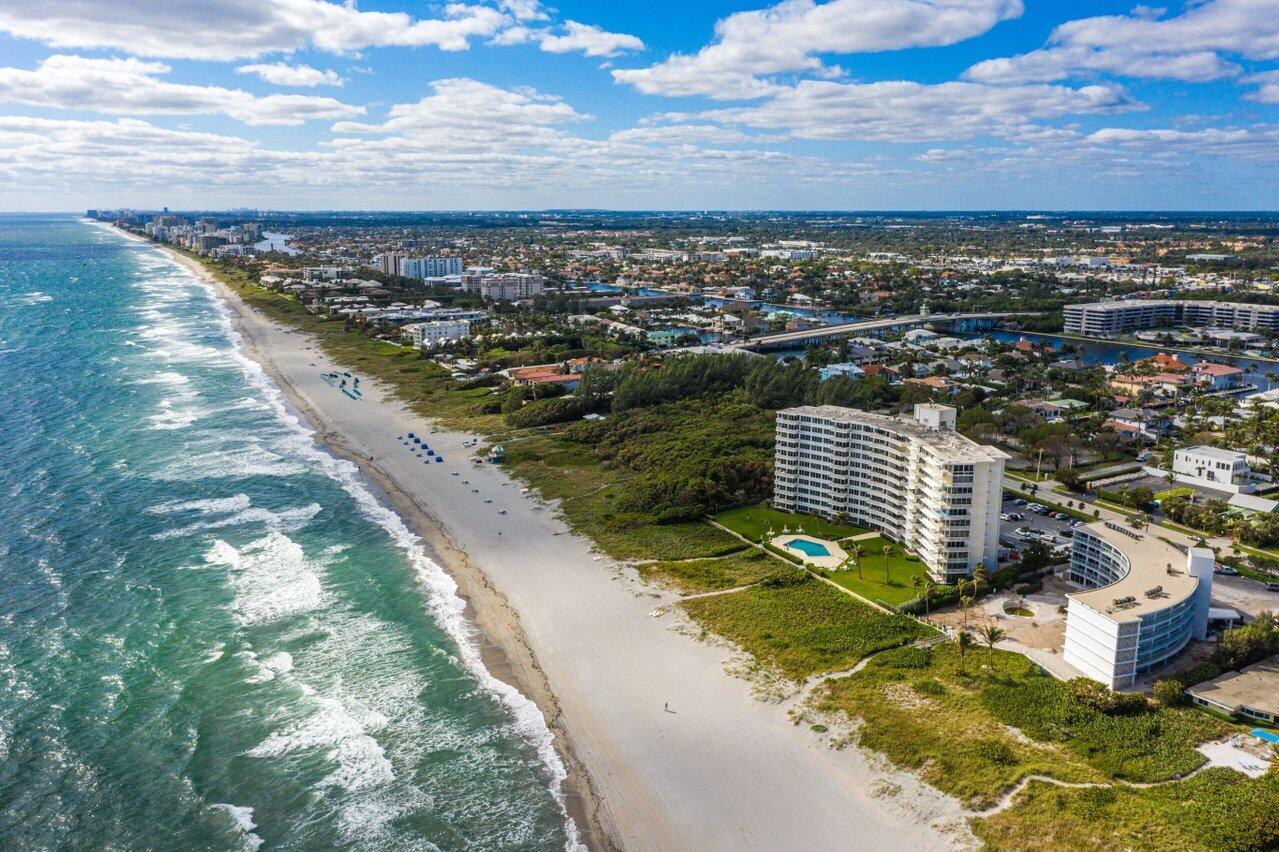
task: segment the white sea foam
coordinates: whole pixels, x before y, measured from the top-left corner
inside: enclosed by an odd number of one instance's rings
[[[249,384],[259,392],[288,431],[291,454],[305,460],[340,484],[358,505],[363,514],[383,528],[404,551],[416,573],[435,620],[455,642],[461,662],[488,692],[497,697],[510,715],[519,734],[535,747],[548,773],[550,790],[559,804],[568,839],[566,849],[586,850],[576,825],[565,809],[562,786],[568,773],[554,747],[553,736],[540,709],[519,690],[495,677],[485,666],[476,643],[474,630],[465,617],[465,602],[459,597],[456,582],[436,563],[428,557],[419,538],[409,530],[402,518],[377,500],[354,464],[321,451],[314,442],[314,433],[290,411],[281,392],[258,363],[245,356],[243,338],[233,326],[229,310],[215,288],[183,270],[187,281],[198,284],[209,296],[217,312],[225,335],[232,345],[230,352]],[[235,551],[220,540],[209,553]],[[192,470],[185,465],[180,479],[191,478]],[[168,256],[157,250],[154,256],[172,263]],[[212,476],[203,466],[199,473]],[[282,459],[273,463],[286,468]],[[243,553],[237,553],[235,558],[243,560]],[[283,472],[263,475],[290,475]]]
[[[230,582],[235,591],[236,618],[243,624],[258,624],[318,609],[326,603],[328,598],[315,564],[307,558],[298,544],[279,531],[271,531],[265,536],[237,549],[219,538],[204,556],[207,563],[224,565],[231,569]]]
[[[230,497],[204,499],[185,501],[172,501],[149,507],[146,511],[150,514],[164,515],[191,512],[196,512],[205,515],[247,510],[251,504],[250,498],[242,492]]]
[[[318,503],[311,503],[306,506],[287,509],[278,512],[256,507],[247,508],[231,516],[216,520],[195,523],[171,530],[153,534],[152,539],[161,540],[191,535],[206,531],[253,524],[260,524],[274,530],[289,532],[299,529],[304,526],[323,509]]]
[[[222,803],[215,803],[211,807],[216,808],[228,814],[231,818],[235,828],[241,836],[243,841],[242,849],[253,852],[260,848],[264,841],[253,832],[257,826],[253,818],[254,813],[253,808]]]
[[[251,756],[261,758],[274,758],[314,749],[321,749],[338,765],[320,784],[325,787],[334,786],[350,791],[355,791],[386,784],[394,780],[394,770],[383,749],[369,733],[386,725],[387,718],[353,701],[344,701],[316,694],[313,689],[302,685],[314,710],[298,723],[282,731],[274,732],[247,753]]]

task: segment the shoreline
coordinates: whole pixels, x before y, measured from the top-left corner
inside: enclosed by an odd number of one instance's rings
[[[591,849],[617,849],[599,822],[598,801],[587,773],[568,745],[569,738],[560,721],[561,712],[519,624],[519,617],[484,573],[471,563],[465,552],[457,547],[438,520],[393,478],[351,447],[340,431],[333,429],[274,364],[254,333],[259,323],[270,323],[243,304],[238,295],[193,259],[162,245],[155,245],[177,263],[214,288],[227,309],[244,345],[244,354],[259,365],[275,383],[289,405],[313,432],[315,442],[331,454],[355,464],[377,498],[390,506],[421,539],[427,553],[458,585],[458,597],[465,603],[464,618],[473,629],[472,639],[488,672],[535,703],[554,739],[555,749],[567,773],[557,792],[582,841]]]
[[[520,484],[497,467],[466,465],[468,435],[435,427],[370,379],[359,402],[341,396],[319,379],[320,370],[336,367],[310,336],[278,324],[244,305],[237,294],[194,259],[157,245],[221,294],[245,342],[246,354],[261,365],[315,430],[315,441],[353,463],[429,546],[439,565],[456,581],[486,669],[535,702],[555,738],[554,747],[569,776],[560,786],[564,804],[590,848],[698,849],[892,847],[942,849],[973,844],[959,803],[857,747],[838,751],[787,716],[787,707],[755,698],[748,682],[724,672],[735,656],[722,643],[701,641],[674,604],[678,595],[641,584],[630,568],[605,557],[533,494],[520,495]],[[414,429],[450,458],[448,467],[414,461],[394,437]],[[896,790],[890,797],[877,792],[885,780]]]
[[[1174,352],[1193,355],[1200,359],[1219,358],[1252,360],[1260,362],[1279,364],[1279,358],[1245,352],[1223,352],[1174,344],[1153,343],[1136,339],[1123,339],[1097,338],[1058,332],[1041,332],[1000,328],[1010,333],[1023,334],[1074,342],[1144,348],[1155,351]]]

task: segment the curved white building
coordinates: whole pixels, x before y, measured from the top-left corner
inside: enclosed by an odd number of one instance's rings
[[[879,529],[917,554],[939,583],[970,576],[978,562],[996,568],[1004,462],[1008,455],[992,447],[979,445],[954,431],[956,411],[950,406],[917,404],[914,419],[896,418],[835,406],[807,406],[782,410],[777,413],[774,505],[778,508],[828,517],[847,515],[853,524]]]
[[[1086,675],[1113,688],[1131,687],[1138,677],[1165,664],[1195,638],[1206,639],[1214,563],[1214,552],[1205,548],[1191,548],[1185,553],[1160,539],[1108,522],[1099,522],[1077,529],[1073,538],[1068,581],[1085,589],[1068,595],[1064,659]]]

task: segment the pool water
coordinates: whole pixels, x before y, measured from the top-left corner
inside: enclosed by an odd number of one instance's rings
[[[808,556],[815,557],[825,557],[830,556],[830,552],[824,545],[817,542],[804,539],[795,539],[788,543],[787,547],[801,552]]]

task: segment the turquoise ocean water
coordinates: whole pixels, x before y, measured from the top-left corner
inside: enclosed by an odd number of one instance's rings
[[[479,662],[450,579],[428,559],[397,517],[377,501],[352,466],[319,450],[261,370],[242,355],[224,309],[210,291],[157,250],[73,217],[0,216],[0,748],[0,848],[223,849],[563,849],[576,835],[556,795],[562,771],[539,713],[520,695],[492,678]]]

